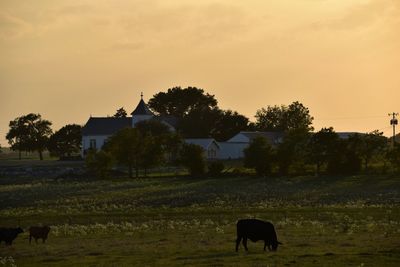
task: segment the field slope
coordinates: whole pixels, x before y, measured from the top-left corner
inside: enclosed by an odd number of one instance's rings
[[[18,266],[375,266],[400,266],[400,177],[380,176],[350,176],[346,177],[286,177],[260,178],[248,177],[193,179],[181,177],[175,178],[162,178],[99,180],[78,178],[51,179],[1,177],[0,182],[0,226],[21,226],[25,229],[32,225],[51,225],[52,229],[47,243],[29,245],[27,232],[19,236],[11,247],[0,246],[0,266],[11,266],[14,262]],[[253,217],[271,221],[275,224],[279,240],[284,243],[276,253],[264,252],[262,243],[249,243],[249,253],[245,252],[241,245],[239,253],[234,252],[235,224],[238,219]]]

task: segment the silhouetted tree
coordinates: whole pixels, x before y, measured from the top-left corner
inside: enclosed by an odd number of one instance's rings
[[[338,134],[334,132],[333,128],[331,127],[329,128],[322,128],[318,133],[312,134],[308,148],[309,156],[309,160],[316,165],[316,172],[318,176],[320,173],[320,169],[323,164],[328,162],[328,160],[332,157],[335,152],[335,146],[337,145],[339,138]]]
[[[355,144],[355,139],[337,139],[331,153],[330,154],[327,161],[327,172],[331,174],[354,174],[358,173],[361,169],[361,159],[357,150],[354,150]]]
[[[164,139],[163,138],[162,140],[160,136],[144,135],[142,137],[142,142],[143,150],[140,157],[139,161],[139,165],[144,171],[145,176],[147,176],[147,171],[149,168],[157,166],[163,162],[164,158],[164,150],[163,143]]]
[[[108,175],[113,165],[113,158],[110,153],[107,152],[103,150],[97,151],[93,149],[89,149],[85,159],[85,162],[86,166],[90,172],[102,178],[106,178]]]
[[[205,164],[204,152],[202,148],[200,146],[192,144],[188,144],[184,143],[182,147],[180,154],[180,163],[189,170],[190,175],[195,177],[202,176],[205,172],[206,162]]]
[[[395,146],[387,150],[386,157],[387,160],[389,161],[393,168],[394,169],[399,172],[400,172],[400,144],[396,143]]]
[[[132,178],[133,167],[136,171],[136,178],[139,174],[140,161],[144,151],[145,147],[143,144],[143,140],[139,131],[135,128],[126,128],[117,132],[117,133],[110,137],[104,148],[105,150],[110,152],[115,158],[117,162],[128,167],[129,178]]]
[[[249,119],[246,117],[236,112],[229,110],[221,111],[217,119],[211,132],[211,136],[218,141],[225,141],[232,137],[241,131],[248,129]]]
[[[50,136],[48,147],[50,153],[59,157],[66,157],[64,156],[70,157],[72,153],[77,153],[81,150],[81,146],[82,134],[81,136],[82,126],[75,124],[68,124],[63,127]]]
[[[307,147],[309,142],[310,134],[307,129],[297,129],[289,130],[285,135],[281,143],[277,146],[276,155],[276,160],[278,164],[279,170],[282,175],[288,174],[289,168],[295,164],[298,169],[305,165],[307,154]]]
[[[204,90],[199,88],[193,87],[182,88],[180,87],[169,88],[167,92],[160,92],[156,94],[149,100],[148,104],[151,109],[157,113],[163,115],[172,115],[178,118],[182,118],[190,113],[191,111],[196,110],[212,109],[217,107],[217,101],[214,96],[204,92]]]
[[[362,144],[360,148],[360,154],[363,160],[365,170],[368,170],[369,164],[372,159],[380,155],[383,155],[386,145],[387,147],[388,142],[387,138],[383,136],[383,132],[379,132],[379,130],[375,130],[362,136]]]
[[[222,171],[223,171],[225,166],[224,166],[223,162],[219,161],[212,161],[208,166],[208,174],[213,177],[217,177],[217,176],[221,175]]]
[[[254,168],[258,174],[263,176],[268,175],[271,171],[272,151],[271,147],[264,137],[257,137],[252,140],[250,144],[244,151],[244,166],[250,168]]]
[[[127,113],[123,107],[119,108],[113,116],[113,117],[120,118],[127,117]]]
[[[142,135],[149,135],[161,137],[165,137],[171,133],[169,127],[165,124],[155,119],[151,119],[149,120],[144,120],[139,122],[135,124],[135,128],[139,131],[140,131]]]
[[[304,129],[308,131],[314,130],[312,126],[313,117],[309,113],[309,109],[299,102],[296,101],[288,106],[283,105],[279,106],[268,106],[267,108],[263,108],[257,111],[255,116],[257,121],[256,122],[256,126],[258,130],[265,131],[287,131],[295,129]]]
[[[9,122],[10,129],[6,136],[13,150],[18,150],[21,154],[21,151],[37,151],[39,154],[40,160],[43,160],[43,152],[46,148],[48,143],[49,136],[53,133],[50,127],[52,123],[50,121],[42,119],[41,114],[35,114],[31,113],[26,115],[19,117]]]
[[[200,138],[209,137],[214,128],[216,122],[220,117],[221,112],[218,108],[211,109],[205,108],[203,109],[198,109],[192,110],[185,116],[181,120],[179,126],[179,130],[184,137],[189,138]]]
[[[182,148],[183,144],[183,140],[179,133],[170,133],[165,139],[163,145],[165,149],[167,162],[173,164],[178,164],[180,152]]]

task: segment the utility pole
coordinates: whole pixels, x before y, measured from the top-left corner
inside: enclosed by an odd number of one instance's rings
[[[390,123],[393,127],[393,148],[395,145],[395,128],[398,123],[398,121],[396,117],[400,114],[398,113],[392,112],[394,113],[390,113],[387,115],[392,116],[392,120],[391,118]]]

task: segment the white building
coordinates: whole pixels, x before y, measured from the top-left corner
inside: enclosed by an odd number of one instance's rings
[[[185,143],[197,145],[203,148],[204,154],[205,157],[209,160],[217,159],[221,157],[219,157],[220,151],[220,147],[219,145],[214,139],[210,138],[198,138],[194,139],[185,139]]]
[[[245,148],[247,148],[254,138],[258,137],[262,137],[266,139],[273,147],[278,145],[282,141],[283,137],[283,132],[252,132],[242,131],[227,141],[225,142],[217,142],[220,147],[219,155],[218,159],[239,159],[245,157],[243,152]]]
[[[131,113],[131,117],[116,118],[114,117],[90,117],[85,125],[82,130],[82,156],[84,156],[88,149],[94,149],[98,150],[101,149],[108,138],[123,128],[134,127],[136,123],[144,120],[155,119],[160,121],[169,127],[170,131],[175,131],[175,127],[177,122],[176,118],[169,116],[155,116],[150,110],[147,106],[143,99],[143,95],[141,95],[141,99],[135,110]]]

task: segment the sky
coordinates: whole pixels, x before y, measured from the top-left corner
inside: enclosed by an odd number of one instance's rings
[[[221,108],[235,110],[253,120],[257,110],[268,105],[288,105],[294,101],[299,101],[309,108],[316,130],[331,126],[337,131],[352,131],[367,132],[377,129],[391,135],[388,112],[400,112],[400,0],[394,0],[186,0],[57,0],[42,0],[30,1],[0,0],[0,145],[7,146],[6,136],[9,121],[28,113],[38,113],[53,123],[52,129],[56,130],[69,123],[85,124],[89,117],[113,115],[118,108],[123,107],[130,113],[138,103],[142,91],[146,101],[156,93],[175,86],[196,86],[215,96]]]

